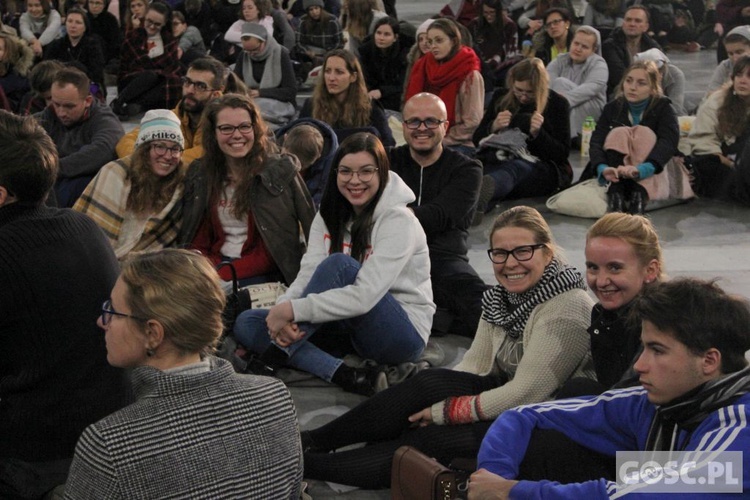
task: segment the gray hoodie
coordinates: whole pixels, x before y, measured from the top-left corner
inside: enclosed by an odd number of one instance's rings
[[[360,316],[368,312],[389,292],[396,299],[407,314],[412,324],[426,342],[429,336],[435,307],[432,298],[429,251],[424,230],[407,204],[415,200],[415,195],[399,176],[391,171],[388,182],[374,211],[371,238],[371,247],[354,283],[348,286],[302,297],[303,292],[318,265],[329,255],[330,233],[320,213],[316,215],[312,223],[307,251],[302,259],[300,272],[285,294],[276,303],[291,301],[295,322],[323,323]],[[344,243],[351,242],[348,223]]]

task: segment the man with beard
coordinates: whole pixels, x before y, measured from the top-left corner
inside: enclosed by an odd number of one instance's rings
[[[472,222],[480,192],[482,177],[482,167],[480,163],[452,149],[444,147],[442,143],[448,128],[446,105],[438,96],[428,93],[419,93],[408,100],[403,109],[405,145],[390,150],[391,169],[399,175],[415,193],[417,199],[409,205],[419,220],[427,236],[431,263],[431,276],[434,299],[438,308],[433,324],[433,333],[453,333],[473,338],[481,311],[481,298],[484,291],[488,288],[468,262],[468,229]]]
[[[181,100],[173,111],[180,119],[185,148],[181,158],[186,167],[195,159],[200,158],[203,154],[201,124],[201,115],[206,104],[213,99],[221,96],[224,90],[226,81],[224,74],[224,66],[215,59],[208,57],[194,60],[189,66],[186,76],[182,77],[183,96]],[[116,147],[116,151],[119,159],[133,154],[139,131],[137,127],[121,138]]]

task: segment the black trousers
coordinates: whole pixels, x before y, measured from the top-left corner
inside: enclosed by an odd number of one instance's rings
[[[445,369],[431,369],[420,372],[416,376],[374,396],[335,420],[309,433],[316,446],[327,449],[336,449],[356,443],[367,443],[364,447],[352,450],[329,453],[304,453],[305,478],[331,481],[368,489],[385,488],[389,486],[393,454],[401,445],[411,445],[447,465],[455,457],[475,457],[492,421],[458,425],[429,425],[425,427],[412,427],[408,421],[409,416],[451,396],[474,395],[501,386],[501,378],[494,376],[479,376],[474,374]]]

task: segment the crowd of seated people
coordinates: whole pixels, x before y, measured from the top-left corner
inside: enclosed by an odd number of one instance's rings
[[[726,308],[741,319],[747,308],[708,283],[688,282],[668,287],[657,234],[646,217],[653,183],[674,164],[683,165],[696,194],[750,206],[750,28],[720,0],[714,33],[728,57],[717,68],[700,108],[686,109],[683,72],[664,54],[668,50],[694,51],[699,36],[690,5],[671,17],[659,5],[593,1],[579,15],[567,1],[454,1],[416,28],[369,0],[299,0],[285,10],[267,0],[109,3],[98,0],[56,5],[48,0],[27,0],[19,12],[6,7],[0,31],[0,132],[0,223],[0,282],[23,283],[26,288],[0,292],[0,335],[28,335],[39,352],[25,360],[19,347],[0,353],[0,433],[17,438],[0,440],[0,497],[41,498],[54,490],[67,498],[218,497],[299,498],[303,476],[375,489],[389,486],[392,456],[400,445],[411,445],[446,464],[455,458],[479,456],[481,468],[470,496],[492,487],[530,491],[539,486],[514,479],[607,479],[614,443],[583,428],[548,424],[545,401],[571,396],[592,398],[592,415],[609,404],[602,391],[614,387],[645,416],[632,434],[651,433],[644,422],[665,425],[652,410],[688,394],[710,398],[748,386],[746,365],[734,358],[750,341],[723,324],[706,343],[698,343],[685,325],[654,314],[651,303],[685,295]],[[607,199],[607,215],[592,226],[586,240],[586,270],[569,266],[541,212],[521,205],[496,216],[486,245],[497,283],[484,283],[468,261],[469,228],[504,200],[550,196],[572,185],[571,150],[579,147],[588,117],[595,120],[584,177],[597,180]],[[331,423],[300,433],[290,393],[278,379],[289,366],[369,399]],[[471,338],[471,346],[455,369],[429,368],[383,386],[389,366],[419,362],[431,337],[449,332]],[[654,348],[640,343],[641,327],[627,321],[635,313],[642,316],[644,336],[686,351],[700,371],[675,393],[653,371]],[[243,311],[225,328],[233,281],[244,287],[278,282],[287,287],[271,308]],[[88,279],[48,311],[42,302],[91,261]],[[735,400],[712,406],[700,421],[724,431],[735,425],[715,416]],[[56,395],[61,383],[86,400],[78,414]],[[556,449],[579,458],[580,470],[548,466]],[[321,67],[309,97],[298,107],[299,88],[314,65]],[[691,134],[680,139],[678,116],[697,114]],[[240,346],[221,359],[214,348],[228,335]],[[50,323],[58,324],[72,340],[53,339]],[[55,254],[59,253],[35,270],[32,258]],[[87,337],[96,326],[105,332],[97,341]],[[67,371],[60,383],[46,384],[59,371]],[[641,391],[634,373],[649,381]],[[604,435],[621,422],[602,424]],[[355,367],[347,354],[367,361]],[[121,121],[139,124],[126,133]],[[597,490],[584,482],[576,492]]]

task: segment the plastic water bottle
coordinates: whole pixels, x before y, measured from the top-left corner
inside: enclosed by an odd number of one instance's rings
[[[583,158],[589,158],[589,149],[591,137],[596,125],[594,118],[590,116],[587,116],[582,125],[581,142],[581,149],[580,153]]]

